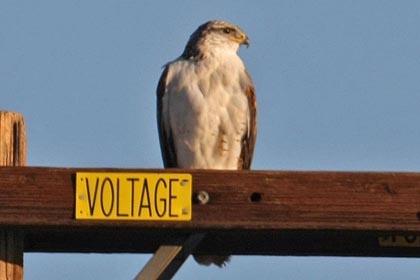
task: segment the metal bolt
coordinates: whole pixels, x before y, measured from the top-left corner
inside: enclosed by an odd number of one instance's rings
[[[186,186],[188,182],[188,180],[182,180],[180,184],[182,186]]]
[[[185,215],[186,215],[190,212],[189,211],[187,208],[183,208],[182,210],[182,214]]]
[[[203,205],[207,204],[210,198],[208,193],[205,191],[199,191],[197,195],[197,199],[199,203],[199,204]]]

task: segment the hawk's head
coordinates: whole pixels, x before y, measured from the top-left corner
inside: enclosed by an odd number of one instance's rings
[[[186,47],[182,56],[185,58],[189,58],[193,57],[202,56],[208,51],[217,48],[222,48],[228,50],[232,50],[236,52],[241,45],[245,45],[249,46],[250,42],[248,36],[237,26],[227,22],[218,20],[214,20],[205,23],[198,27],[198,29],[191,35]]]

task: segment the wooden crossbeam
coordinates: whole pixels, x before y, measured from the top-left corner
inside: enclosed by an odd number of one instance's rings
[[[154,252],[162,245],[176,238],[198,233],[206,233],[206,237],[193,252],[199,254],[307,255],[376,256],[420,256],[420,173],[332,172],[246,171],[229,171],[138,169],[89,169],[22,167],[1,167],[0,172],[0,225],[25,231],[25,251],[65,252]],[[193,175],[193,193],[207,192],[209,196],[208,204],[194,203],[192,211],[192,220],[187,222],[133,221],[82,221],[74,219],[75,195],[75,174],[79,171],[158,172],[188,172]]]

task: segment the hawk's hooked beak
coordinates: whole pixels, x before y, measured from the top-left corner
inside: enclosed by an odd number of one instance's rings
[[[240,43],[243,45],[246,45],[248,48],[250,44],[250,41],[247,35],[243,33],[241,35],[241,39]]]
[[[232,40],[240,44],[241,45],[246,45],[248,48],[250,44],[250,41],[248,37],[245,33],[241,33],[231,37],[230,36],[231,40]]]

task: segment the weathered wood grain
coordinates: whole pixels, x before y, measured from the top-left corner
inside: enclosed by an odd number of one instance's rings
[[[249,171],[163,170],[43,168],[39,167],[1,167],[0,172],[0,225],[25,229],[25,250],[32,251],[124,252],[153,252],[161,243],[169,242],[170,237],[206,232],[207,236],[197,249],[199,253],[213,253],[295,255],[359,255],[388,256],[420,256],[419,248],[378,242],[391,235],[411,236],[411,244],[420,243],[420,173],[331,172]],[[74,220],[75,175],[77,171],[160,172],[190,172],[193,176],[193,192],[206,191],[211,197],[206,205],[194,204],[192,222],[92,221]]]
[[[21,114],[13,112],[0,111],[0,166],[24,166],[26,163],[26,130],[23,116]],[[20,230],[12,228],[7,229],[3,228],[0,228],[0,279],[19,280],[23,279],[23,234]]]
[[[0,166],[24,166],[26,163],[26,132],[24,118],[20,113],[4,111],[0,111]]]

